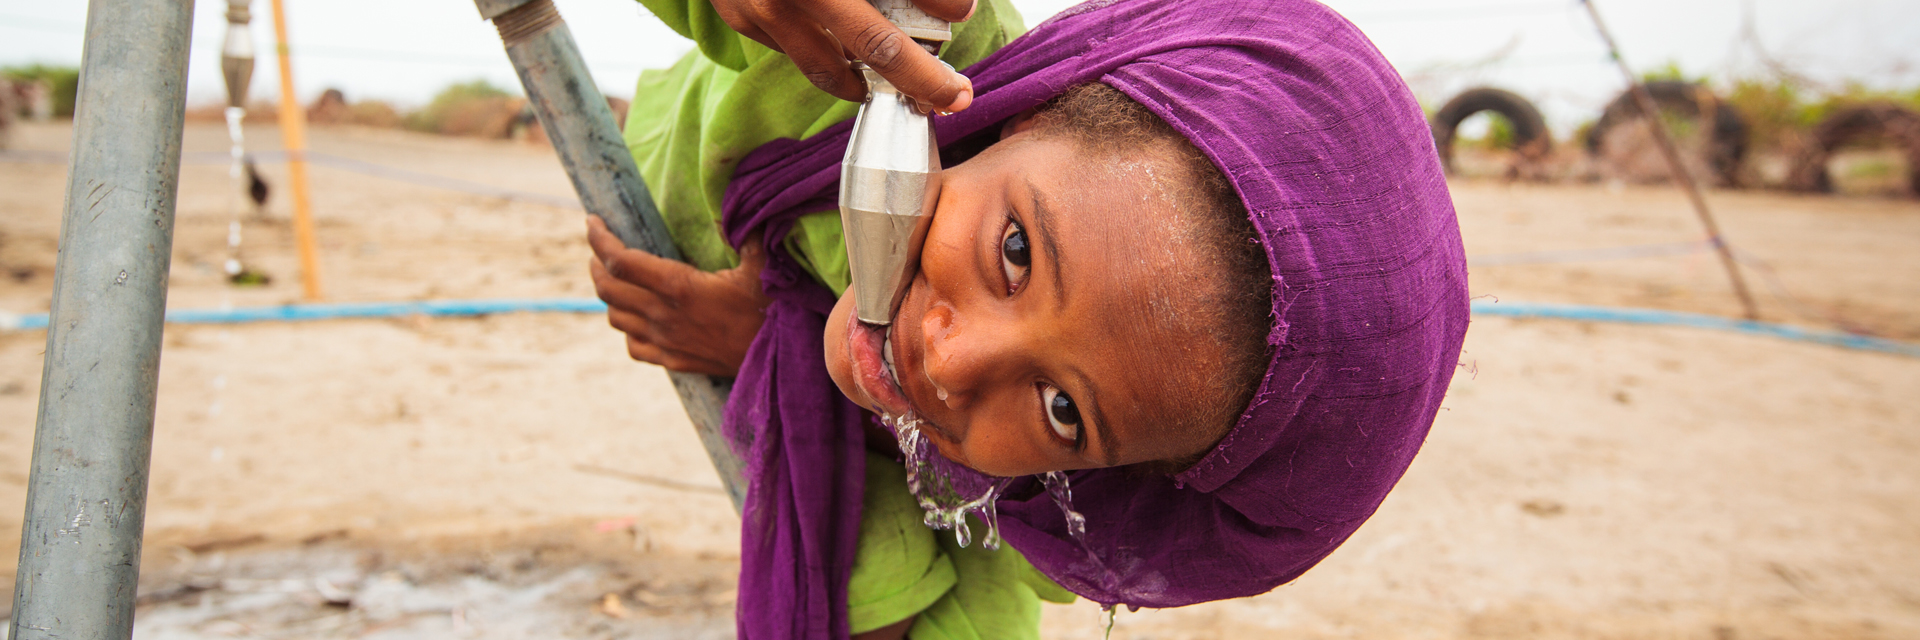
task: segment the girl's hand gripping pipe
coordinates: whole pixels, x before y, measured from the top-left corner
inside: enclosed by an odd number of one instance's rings
[[[587,216],[589,243],[594,254],[590,270],[597,296],[608,304],[609,324],[626,334],[627,351],[633,359],[659,365],[670,370],[721,376],[736,376],[750,344],[764,322],[768,299],[761,288],[760,275],[765,263],[764,248],[757,237],[742,248],[739,267],[710,273],[687,264],[626,247],[597,216]]]

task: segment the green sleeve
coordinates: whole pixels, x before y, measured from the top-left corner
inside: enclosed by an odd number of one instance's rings
[[[730,30],[707,0],[639,0],[651,12],[698,47],[669,69],[643,72],[633,100],[624,137],[679,249],[690,262],[709,271],[737,265],[737,257],[720,235],[721,199],[740,159],[761,145],[779,138],[803,139],[855,115],[859,105],[839,100],[813,87],[788,58]],[[825,211],[801,217],[785,244],[806,270],[838,295],[843,292],[849,279],[837,212]],[[981,0],[972,19],[956,25],[954,40],[944,49],[942,59],[963,70],[1025,31],[1020,17],[1007,0]]]
[[[1042,601],[1072,603],[1074,596],[1037,571],[1010,545],[991,551],[978,544],[960,548],[951,532],[937,532],[923,525],[923,512],[907,489],[904,468],[891,458],[870,454],[866,458],[866,479],[860,535],[849,586],[849,612],[852,633],[863,633],[915,616],[908,636],[917,640],[1038,640]],[[984,533],[984,525],[976,519],[969,521],[974,531]]]
[[[853,634],[879,629],[920,613],[945,596],[958,581],[954,565],[935,541],[931,531],[921,521],[920,510],[912,495],[906,491],[904,469],[898,462],[870,453],[866,460],[866,478],[860,534],[849,585],[849,617]]]

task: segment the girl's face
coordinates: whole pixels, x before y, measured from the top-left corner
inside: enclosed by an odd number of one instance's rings
[[[881,338],[854,320],[852,291],[840,298],[825,329],[827,366],[837,384],[852,400],[876,412],[899,414],[915,409],[925,421],[924,431],[945,457],[987,474],[1009,476],[1187,457],[1212,445],[1212,435],[1181,426],[1219,392],[1208,387],[1224,358],[1205,327],[1188,319],[1207,287],[1219,281],[1185,231],[1194,224],[1180,206],[1174,165],[1146,154],[1088,154],[1067,136],[1039,136],[1023,123],[1008,128],[1013,134],[967,162],[947,170],[920,265],[887,336],[899,385],[890,384],[881,361]]]

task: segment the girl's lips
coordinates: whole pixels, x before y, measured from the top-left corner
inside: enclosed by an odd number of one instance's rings
[[[885,414],[903,415],[912,410],[913,405],[902,393],[889,369],[884,354],[888,328],[861,323],[855,314],[849,314],[847,342],[849,354],[855,375],[854,385],[877,406],[873,408]]]

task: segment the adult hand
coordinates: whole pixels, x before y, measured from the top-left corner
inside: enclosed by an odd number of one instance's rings
[[[817,87],[842,99],[859,102],[866,96],[865,81],[851,69],[850,59],[859,59],[927,109],[954,112],[968,108],[973,98],[971,82],[919,47],[866,0],[711,0],[722,19],[738,32],[788,56]],[[913,0],[915,5],[932,16],[953,22],[965,21],[973,13],[975,0]]]
[[[687,264],[626,247],[597,216],[588,216],[588,240],[594,254],[590,269],[597,296],[608,304],[609,324],[625,334],[628,353],[633,359],[660,365],[670,370],[726,376],[736,376],[750,344],[763,323],[768,299],[761,288],[760,275],[765,263],[764,249],[757,240],[748,243],[736,268],[709,273]]]

